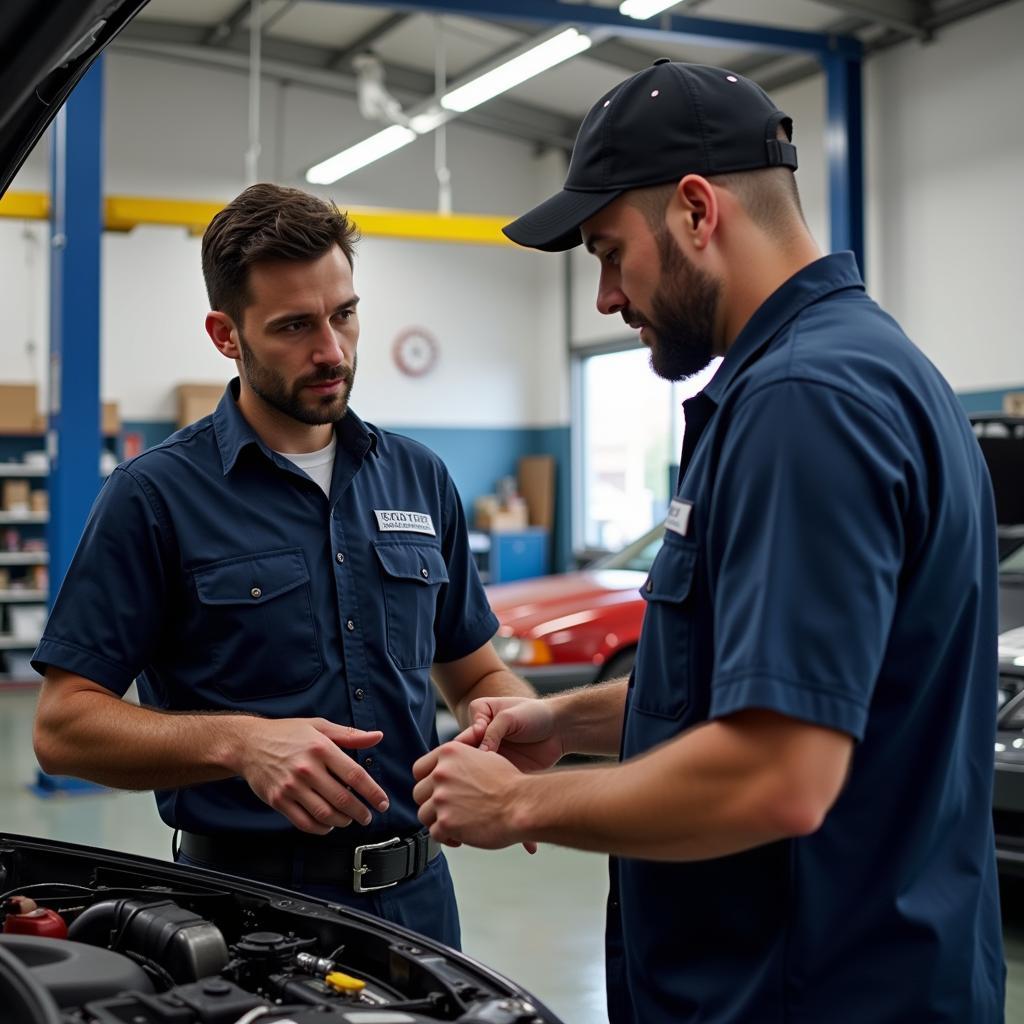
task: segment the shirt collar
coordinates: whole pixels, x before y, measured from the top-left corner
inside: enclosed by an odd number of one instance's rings
[[[237,377],[230,381],[213,415],[213,425],[225,476],[232,470],[243,448],[255,445],[273,462],[275,456],[254,430],[242,414],[237,404],[240,383]],[[335,432],[341,447],[360,460],[370,453],[378,455],[378,436],[350,409],[343,418],[335,423]]]
[[[719,369],[702,393],[718,405],[732,383],[782,329],[806,308],[830,294],[850,288],[864,289],[864,285],[852,252],[839,252],[820,258],[799,271],[785,282],[761,304],[743,328],[726,354]]]

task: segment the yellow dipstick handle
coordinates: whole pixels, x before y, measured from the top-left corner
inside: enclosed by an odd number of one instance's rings
[[[325,979],[325,983],[339,992],[354,994],[361,992],[366,986],[366,982],[350,976],[341,972],[334,971],[326,975]]]

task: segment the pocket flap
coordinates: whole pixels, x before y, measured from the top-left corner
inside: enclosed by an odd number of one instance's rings
[[[652,565],[648,578],[640,589],[641,596],[647,601],[683,602],[690,592],[695,571],[697,556],[696,547],[678,545],[667,538]]]
[[[424,585],[430,585],[448,582],[449,578],[446,564],[440,549],[434,546],[422,544],[402,544],[375,542],[374,547],[385,574],[398,579],[414,581]]]
[[[304,555],[300,549],[255,554],[200,567],[192,571],[200,601],[210,605],[245,603],[256,604],[272,599],[308,582],[310,578]]]

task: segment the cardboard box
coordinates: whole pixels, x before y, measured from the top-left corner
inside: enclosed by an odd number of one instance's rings
[[[488,532],[505,532],[525,529],[529,524],[529,513],[525,501],[517,495],[502,504],[496,495],[483,495],[474,501],[474,525],[477,530]]]
[[[3,479],[0,506],[4,511],[13,512],[28,512],[30,508],[30,485],[28,480],[15,478]]]
[[[178,415],[177,424],[179,429],[192,423],[213,412],[224,393],[226,384],[217,384],[181,383],[176,386]]]
[[[499,511],[500,505],[496,495],[483,495],[474,500],[474,525],[477,530],[488,532],[491,528],[491,523],[494,517]]]
[[[32,383],[27,384],[0,384],[0,431],[29,432],[35,430],[38,402],[37,386]]]
[[[1008,415],[1019,416],[1024,416],[1024,392],[1009,392],[1003,395],[1003,412]]]
[[[121,424],[120,422],[119,407],[117,402],[103,402],[101,405],[101,433],[105,435],[113,435],[119,433]]]
[[[555,487],[555,458],[549,455],[534,455],[520,458],[518,465],[518,488],[529,509],[529,525],[543,527],[551,531],[554,525]]]
[[[32,489],[30,493],[29,510],[35,513],[48,513],[49,509],[49,500],[48,491],[42,488]]]
[[[505,508],[495,513],[491,520],[490,527],[490,532],[498,533],[503,532],[514,532],[526,529],[529,525],[529,514],[525,502]]]

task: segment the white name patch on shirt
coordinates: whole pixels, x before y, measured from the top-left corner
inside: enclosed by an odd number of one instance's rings
[[[691,502],[682,501],[678,499],[673,499],[669,508],[665,524],[666,529],[683,536],[687,535],[690,517],[693,506]]]
[[[392,532],[396,531],[413,532],[433,536],[437,536],[430,514],[409,511],[391,510],[374,510],[380,532]]]

